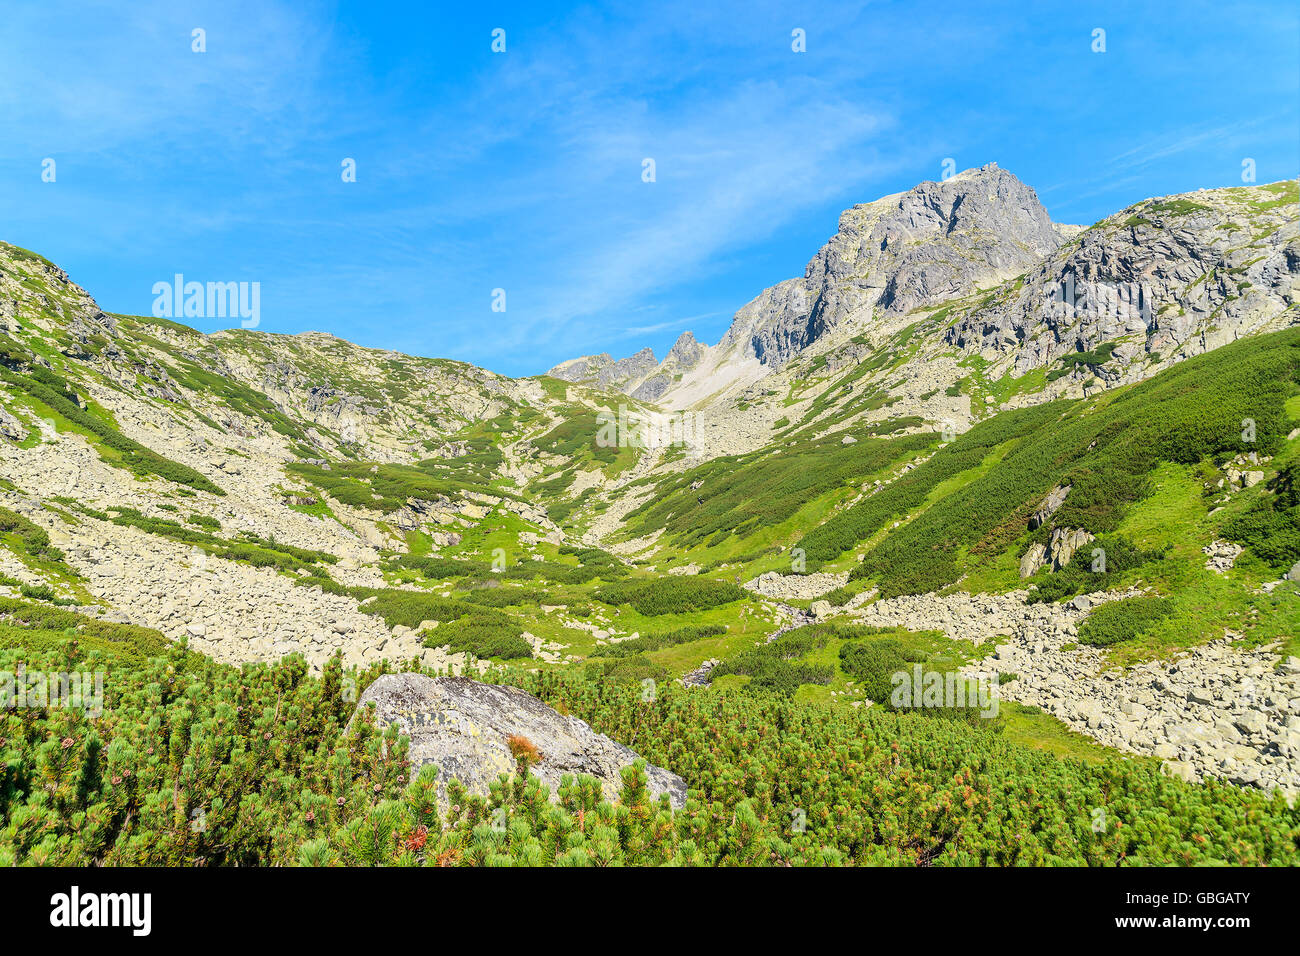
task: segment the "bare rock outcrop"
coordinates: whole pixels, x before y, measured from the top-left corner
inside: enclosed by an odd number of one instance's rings
[[[990,164],[938,182],[924,182],[910,190],[846,209],[841,215],[837,233],[808,264],[803,278],[788,280],[769,289],[739,311],[720,347],[732,344],[745,347],[764,364],[778,368],[830,330],[850,322],[867,323],[876,311],[875,324],[966,293],[976,287],[1012,277],[1036,264],[1063,242],[1033,189],[1008,172]]]
[[[1063,504],[1070,490],[1071,485],[1058,485],[1049,492],[1040,503],[1038,507],[1029,519],[1028,526],[1031,531],[1044,524]]]
[[[563,715],[519,688],[488,684],[461,677],[433,678],[417,674],[389,674],[381,676],[360,696],[359,708],[374,704],[377,723],[383,727],[395,722],[411,741],[409,757],[415,767],[430,763],[438,765],[440,786],[455,778],[471,792],[486,795],[492,782],[502,774],[514,773],[517,765],[506,740],[512,736],[523,736],[541,753],[541,760],[530,770],[551,788],[553,799],[564,774],[592,776],[600,780],[606,798],[616,801],[621,787],[621,769],[634,763],[639,756],[628,748],[595,731],[576,717]],[[666,793],[675,810],[684,806],[687,787],[681,777],[661,768],[647,764],[648,788],[653,798]]]
[[[1032,544],[1020,561],[1020,578],[1029,578],[1042,567],[1048,566],[1054,571],[1058,571],[1069,563],[1077,549],[1094,540],[1094,536],[1083,529],[1054,528],[1048,545],[1040,543]]]

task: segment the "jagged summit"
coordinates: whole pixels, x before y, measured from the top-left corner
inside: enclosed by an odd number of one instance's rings
[[[809,261],[802,276],[777,283],[738,309],[729,329],[715,347],[680,341],[661,366],[615,388],[668,408],[732,407],[757,415],[756,400],[791,387],[808,362],[823,362],[826,371],[869,360],[895,368],[918,351],[912,381],[923,383],[927,406],[915,411],[960,422],[978,415],[983,403],[948,402],[967,354],[995,364],[997,373],[1022,377],[1039,368],[1048,371],[1041,397],[1146,378],[1164,365],[1251,333],[1296,322],[1297,247],[1294,181],[1160,197],[1135,204],[1090,227],[1053,223],[1034,190],[1009,172],[992,163],[843,210],[836,233]],[[1072,354],[1100,349],[1098,360],[1055,368]],[[788,416],[773,406],[771,422]]]
[[[719,346],[739,349],[768,366],[778,368],[832,329],[851,323],[868,330],[890,327],[891,321],[921,306],[936,303],[1023,272],[1063,242],[1033,189],[994,164],[960,173],[944,182],[923,182],[913,189],[849,208],[841,214],[837,232],[809,263],[802,279],[790,280],[768,290],[742,308]]]
[[[935,303],[1023,272],[1065,242],[1032,188],[993,163],[938,182],[923,182],[910,190],[849,207],[840,216],[837,232],[808,263],[802,278],[787,280],[762,292],[739,310],[710,362],[693,336],[654,373],[621,389],[651,401],[680,390],[692,398],[706,392],[697,380],[706,374],[714,385],[753,380],[767,370],[780,368],[831,330],[852,324],[866,330],[890,328],[892,321],[918,307]],[[551,371],[556,376],[608,385],[629,384],[629,377],[605,372],[611,365],[608,355],[571,360]]]
[[[692,332],[686,331],[681,334],[672,347],[668,355],[668,360],[672,360],[685,367],[692,367],[698,363],[703,345],[697,341]]]
[[[657,367],[659,363],[652,350],[647,347],[633,355],[616,361],[607,353],[576,358],[559,364],[546,372],[550,376],[571,382],[631,392],[647,372]]]

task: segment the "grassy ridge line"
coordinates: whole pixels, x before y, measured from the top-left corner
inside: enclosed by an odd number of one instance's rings
[[[761,530],[780,524],[813,500],[836,489],[856,486],[856,482],[923,451],[935,441],[934,435],[920,434],[889,438],[863,438],[855,444],[844,445],[836,438],[819,441],[803,441],[775,452],[759,452],[716,459],[662,482],[654,497],[630,513],[625,520],[628,537],[636,537],[661,527],[679,548],[716,546],[732,536],[744,539]]]
[[[976,426],[936,452],[929,460],[882,488],[872,496],[842,512],[806,534],[800,541],[812,570],[838,557],[860,541],[870,537],[891,521],[902,518],[924,503],[932,489],[964,472],[978,468],[988,455],[1005,442],[1021,439],[1039,428],[1052,425],[1075,410],[1074,403],[1050,403],[1002,414]]]

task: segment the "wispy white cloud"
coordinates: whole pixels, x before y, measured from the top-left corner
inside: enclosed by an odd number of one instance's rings
[[[1075,24],[976,9],[942,10],[885,3],[828,5],[815,11],[763,0],[742,5],[670,1],[655,6],[493,7],[511,34],[506,56],[489,54],[486,19],[404,0],[363,13],[351,5],[252,0],[180,5],[164,0],[124,4],[48,0],[8,6],[0,36],[0,213],[7,235],[58,259],[111,309],[146,310],[153,281],[173,273],[262,281],[264,329],[322,328],[371,344],[468,359],[512,371],[537,371],[571,354],[660,343],[698,322],[718,331],[727,315],[771,282],[796,274],[832,228],[837,209],[937,177],[945,155],[968,167],[993,158],[1057,199],[1051,209],[1096,211],[1176,188],[1170,168],[1202,182],[1195,158],[1225,147],[1241,152],[1296,117],[1277,106],[1291,74],[1271,66],[1226,107],[1202,106],[1217,81],[1190,67],[1227,53],[1204,27],[1216,17],[1243,36],[1273,41],[1250,17],[1224,18],[1213,4],[1196,6],[1193,26],[1121,22],[1124,5],[1112,8],[1114,52],[1104,63],[1091,58]],[[1106,109],[1069,122],[1069,143],[1043,128],[1043,110],[1067,102]],[[1195,126],[1169,119],[1172,106],[1198,95]],[[1127,110],[1112,93],[1146,83],[1142,108]],[[359,181],[344,187],[337,174],[342,156],[358,158]],[[58,187],[39,183],[39,161],[59,159]],[[190,30],[207,29],[208,53],[190,53]],[[790,51],[790,30],[807,29],[808,53]],[[1141,63],[1120,59],[1138,36],[1145,42]],[[495,287],[507,289],[507,312],[489,310]],[[656,160],[657,182],[640,181],[645,157]],[[1151,81],[1170,74],[1195,90]]]
[[[1124,151],[1111,158],[1109,162],[1112,167],[1119,169],[1138,167],[1212,144],[1229,147],[1238,142],[1242,134],[1266,124],[1275,123],[1281,118],[1277,113],[1245,119],[1228,124],[1175,131]]]
[[[727,313],[715,311],[691,316],[673,318],[651,325],[629,327],[622,332],[622,336],[631,336],[646,335],[667,330],[688,331],[693,323],[718,317]]]

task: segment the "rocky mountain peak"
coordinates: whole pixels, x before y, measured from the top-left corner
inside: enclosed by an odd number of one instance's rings
[[[703,354],[704,346],[694,336],[692,332],[686,331],[681,334],[668,353],[667,360],[673,362],[685,368],[692,368],[698,363]]]
[[[646,375],[658,367],[659,363],[651,348],[647,347],[632,355],[615,361],[608,353],[581,357],[563,362],[549,370],[548,375],[570,382],[590,385],[601,388],[612,388],[630,392]]]
[[[809,262],[802,276],[774,284],[740,308],[718,346],[706,346],[684,332],[657,368],[648,350],[616,363],[608,355],[565,363],[554,375],[609,388],[670,408],[721,408],[747,412],[754,431],[738,447],[754,447],[787,412],[764,401],[815,371],[826,376],[865,362],[875,368],[912,366],[915,394],[901,400],[897,383],[872,382],[896,394],[891,409],[964,421],[988,413],[984,396],[972,402],[961,385],[963,355],[978,354],[993,377],[1046,370],[1042,386],[1023,385],[1020,404],[1141,380],[1167,365],[1242,337],[1294,324],[1300,261],[1294,217],[1296,181],[1212,190],[1143,200],[1088,227],[1053,223],[1033,189],[994,163],[843,210],[836,233]],[[737,437],[742,431],[729,419],[717,434]],[[847,389],[832,404],[853,398]]]
[[[919,307],[935,304],[1023,272],[1057,248],[1063,241],[1033,189],[993,163],[937,182],[923,182],[908,191],[850,207],[841,214],[837,232],[809,263],[802,279],[788,280],[767,290],[740,310],[723,343],[739,347],[766,365],[779,368],[832,329],[851,323],[868,332],[897,324],[896,319]]]

